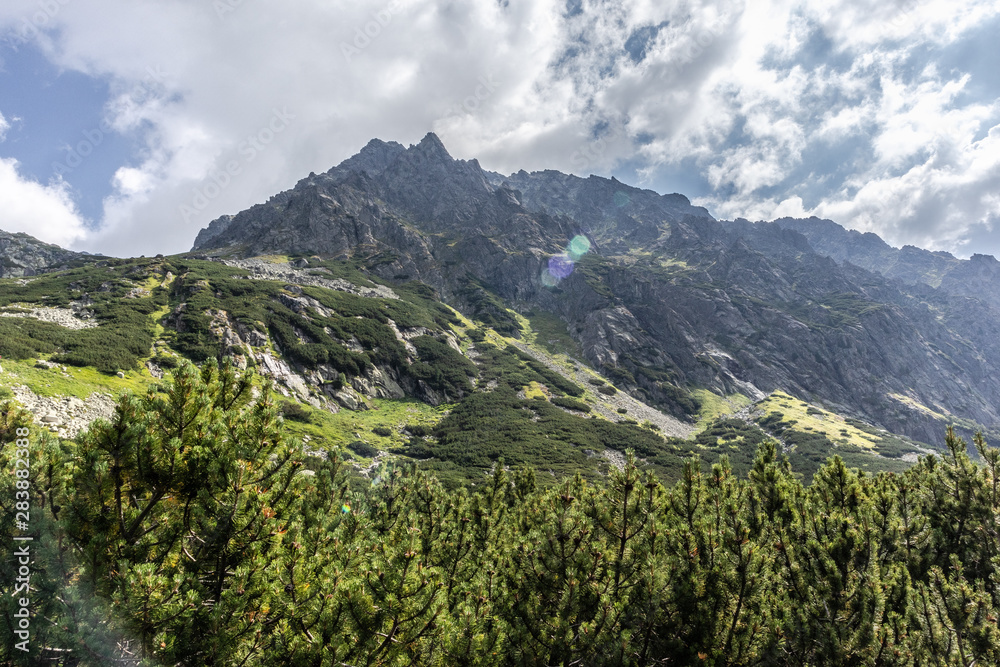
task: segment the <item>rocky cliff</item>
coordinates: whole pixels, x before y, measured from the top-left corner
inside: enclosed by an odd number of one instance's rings
[[[834,222],[813,217],[808,219],[783,218],[775,221],[778,226],[801,233],[817,253],[830,257],[840,263],[849,263],[883,275],[907,285],[926,285],[941,289],[944,293],[961,297],[971,297],[989,304],[996,309],[1000,309],[1000,262],[990,255],[975,254],[968,260],[959,259],[947,252],[934,252],[908,245],[898,248],[890,246],[875,234],[848,230]]]
[[[32,276],[40,273],[68,268],[79,265],[87,261],[87,255],[63,249],[55,245],[44,243],[24,233],[10,233],[0,230],[0,278]]]
[[[199,236],[194,249],[204,253],[249,256],[272,253],[363,258],[373,273],[399,281],[418,279],[437,288],[442,298],[483,321],[517,330],[508,309],[544,309],[563,319],[588,360],[617,383],[674,415],[687,415],[697,407],[690,391],[699,388],[758,397],[777,388],[870,419],[892,430],[928,441],[940,440],[944,421],[1000,426],[1000,327],[995,260],[985,257],[964,263],[946,255],[893,249],[874,236],[846,232],[832,223],[782,220],[775,223],[719,222],[681,195],[663,195],[599,177],[581,178],[550,171],[504,175],[484,172],[476,161],[454,160],[435,135],[411,147],[373,140],[360,153],[322,175],[314,174],[263,204],[215,222]]]

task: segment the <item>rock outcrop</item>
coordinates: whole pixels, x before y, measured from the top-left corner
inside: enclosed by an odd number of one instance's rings
[[[94,257],[63,249],[58,246],[42,242],[24,233],[10,233],[0,230],[0,278],[33,276],[42,273],[79,266]]]
[[[830,257],[841,264],[848,263],[880,274],[909,286],[926,285],[953,296],[974,298],[1000,311],[1000,262],[990,255],[975,254],[967,260],[958,259],[948,252],[938,251],[934,252],[908,245],[898,248],[892,247],[876,235],[849,230],[832,221],[814,217],[807,219],[784,218],[774,221],[775,225],[798,232],[806,238],[814,252]]]

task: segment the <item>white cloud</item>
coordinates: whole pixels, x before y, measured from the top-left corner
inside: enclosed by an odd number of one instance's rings
[[[70,247],[86,235],[85,226],[77,211],[69,191],[63,182],[46,186],[24,178],[19,174],[17,160],[0,158],[0,229],[11,232],[25,232],[43,241]]]
[[[751,157],[730,156],[736,164],[721,163],[731,172],[743,175],[730,177],[738,191],[731,197],[707,197],[698,201],[725,217],[775,218],[785,215],[814,215],[832,219],[857,229],[876,232],[890,242],[959,252],[976,251],[964,241],[976,227],[1000,217],[996,186],[1000,179],[1000,114],[1000,102],[956,104],[968,82],[968,76],[943,80],[930,68],[918,80],[906,83],[887,70],[878,78],[881,100],[827,113],[820,126],[819,137],[832,141],[866,125],[871,155],[868,161],[852,165],[855,169],[844,179],[841,187],[827,193],[810,208],[798,196],[782,199],[759,196],[755,182],[743,187],[747,172],[765,183],[769,173],[766,163],[755,163]]]
[[[19,172],[19,162],[14,159],[0,157],[0,229],[11,232],[25,232],[40,240],[64,246],[72,245],[86,235],[85,223],[78,213],[69,189],[65,183],[60,181],[44,185],[24,177]],[[0,111],[0,142],[4,142],[11,125]]]
[[[1000,154],[989,130],[1000,120],[1000,99],[978,99],[970,93],[970,74],[960,71],[942,71],[932,59],[913,72],[923,53],[961,39],[963,33],[1000,11],[998,4],[972,1],[949,5],[949,11],[932,11],[936,3],[902,4],[905,21],[886,3],[843,2],[839,3],[761,3],[756,11],[777,16],[778,30],[766,30],[749,14],[744,21],[739,70],[708,92],[716,118],[725,118],[742,133],[711,141],[700,152],[700,166],[717,193],[696,199],[719,216],[769,219],[786,215],[821,215],[858,229],[877,232],[891,242],[916,244],[937,249],[960,250],[972,230],[998,217],[995,192]],[[811,30],[821,31],[831,58],[842,63],[834,69],[825,64],[807,70],[802,66],[801,31],[781,26],[780,17],[794,14],[809,18]],[[807,152],[822,164],[802,162]],[[837,163],[838,156],[849,156],[849,163]],[[706,115],[704,125],[719,123]]]
[[[311,171],[324,171],[376,137],[412,143],[433,128],[457,157],[477,157],[485,167],[501,171],[552,168],[583,174],[602,173],[629,159],[649,183],[663,171],[692,162],[715,192],[697,200],[719,216],[763,218],[814,213],[887,235],[890,240],[959,247],[968,230],[998,214],[988,183],[997,177],[996,101],[971,98],[968,73],[937,68],[920,54],[952,44],[1000,11],[997,0],[834,0],[695,0],[684,2],[581,0],[581,12],[568,12],[564,0],[450,3],[433,0],[324,0],[231,2],[231,12],[203,0],[139,3],[122,0],[53,0],[48,14],[33,0],[7,0],[0,8],[0,25],[37,41],[56,64],[111,82],[107,116],[116,129],[142,139],[141,151],[115,174],[99,233],[77,233],[77,247],[123,254],[186,251],[199,228],[218,215],[239,211],[292,184]],[[72,200],[66,187],[35,185],[70,212]],[[630,56],[625,46],[645,35],[644,58]],[[835,158],[852,142],[858,145],[847,164]],[[270,129],[276,112],[286,117],[280,132]],[[8,126],[0,115],[0,137]]]

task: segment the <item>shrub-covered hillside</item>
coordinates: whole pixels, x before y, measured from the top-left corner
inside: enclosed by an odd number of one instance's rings
[[[628,447],[637,453],[639,464],[671,482],[679,478],[686,458],[696,451],[709,463],[728,453],[737,472],[748,470],[759,443],[770,436],[778,439],[796,471],[808,479],[828,456],[838,452],[850,465],[873,471],[908,467],[898,456],[919,450],[900,440],[886,447],[805,424],[805,404],[775,395],[759,406],[757,420],[725,418],[727,401],[698,389],[687,399],[701,406],[704,429],[693,439],[663,437],[657,426],[629,411],[639,405],[647,416],[661,414],[642,406],[609,383],[619,369],[607,366],[604,379],[556,349],[573,351],[572,339],[559,319],[541,311],[527,311],[528,319],[509,309],[477,283],[476,293],[493,305],[489,323],[504,313],[503,335],[481,321],[471,321],[439,300],[434,290],[418,282],[391,283],[372,276],[364,260],[261,258],[232,265],[184,256],[122,260],[97,260],[89,265],[24,280],[0,279],[0,349],[8,368],[0,381],[6,386],[22,384],[43,395],[86,397],[95,391],[142,390],[186,358],[197,363],[231,354],[240,368],[255,368],[277,382],[290,432],[309,441],[313,450],[339,452],[357,474],[373,476],[380,466],[414,463],[435,473],[448,488],[481,483],[502,457],[509,466],[532,465],[544,487],[578,472],[591,481],[605,475]]]

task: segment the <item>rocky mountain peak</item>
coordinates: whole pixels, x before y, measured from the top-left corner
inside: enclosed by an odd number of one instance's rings
[[[440,138],[433,132],[428,132],[419,143],[411,148],[424,154],[441,160],[448,161],[453,159],[447,150]]]
[[[343,178],[352,173],[366,172],[370,175],[377,175],[382,173],[400,154],[406,150],[404,146],[394,141],[386,142],[376,138],[372,140],[355,155],[345,160],[327,172],[327,174],[337,179]]]
[[[947,252],[940,251],[934,252],[910,245],[894,248],[874,233],[849,230],[834,222],[813,217],[808,219],[781,218],[773,222],[783,228],[794,230],[804,235],[815,252],[829,257],[841,264],[849,263],[910,286],[923,285],[938,288],[951,295],[974,298],[1000,311],[1000,263],[990,255],[977,254],[966,260],[959,259]]]
[[[467,223],[493,194],[494,189],[477,161],[456,160],[448,152],[439,138],[433,133],[428,133],[419,143],[400,153],[381,175],[380,185],[386,200],[411,212],[422,222],[431,225],[434,229]]]
[[[970,257],[970,262],[986,265],[998,265],[998,260],[994,256],[976,253]]]
[[[10,233],[0,230],[0,278],[30,276],[45,272],[69,268],[85,261],[88,255],[67,250],[55,245],[45,243],[25,233]]]

